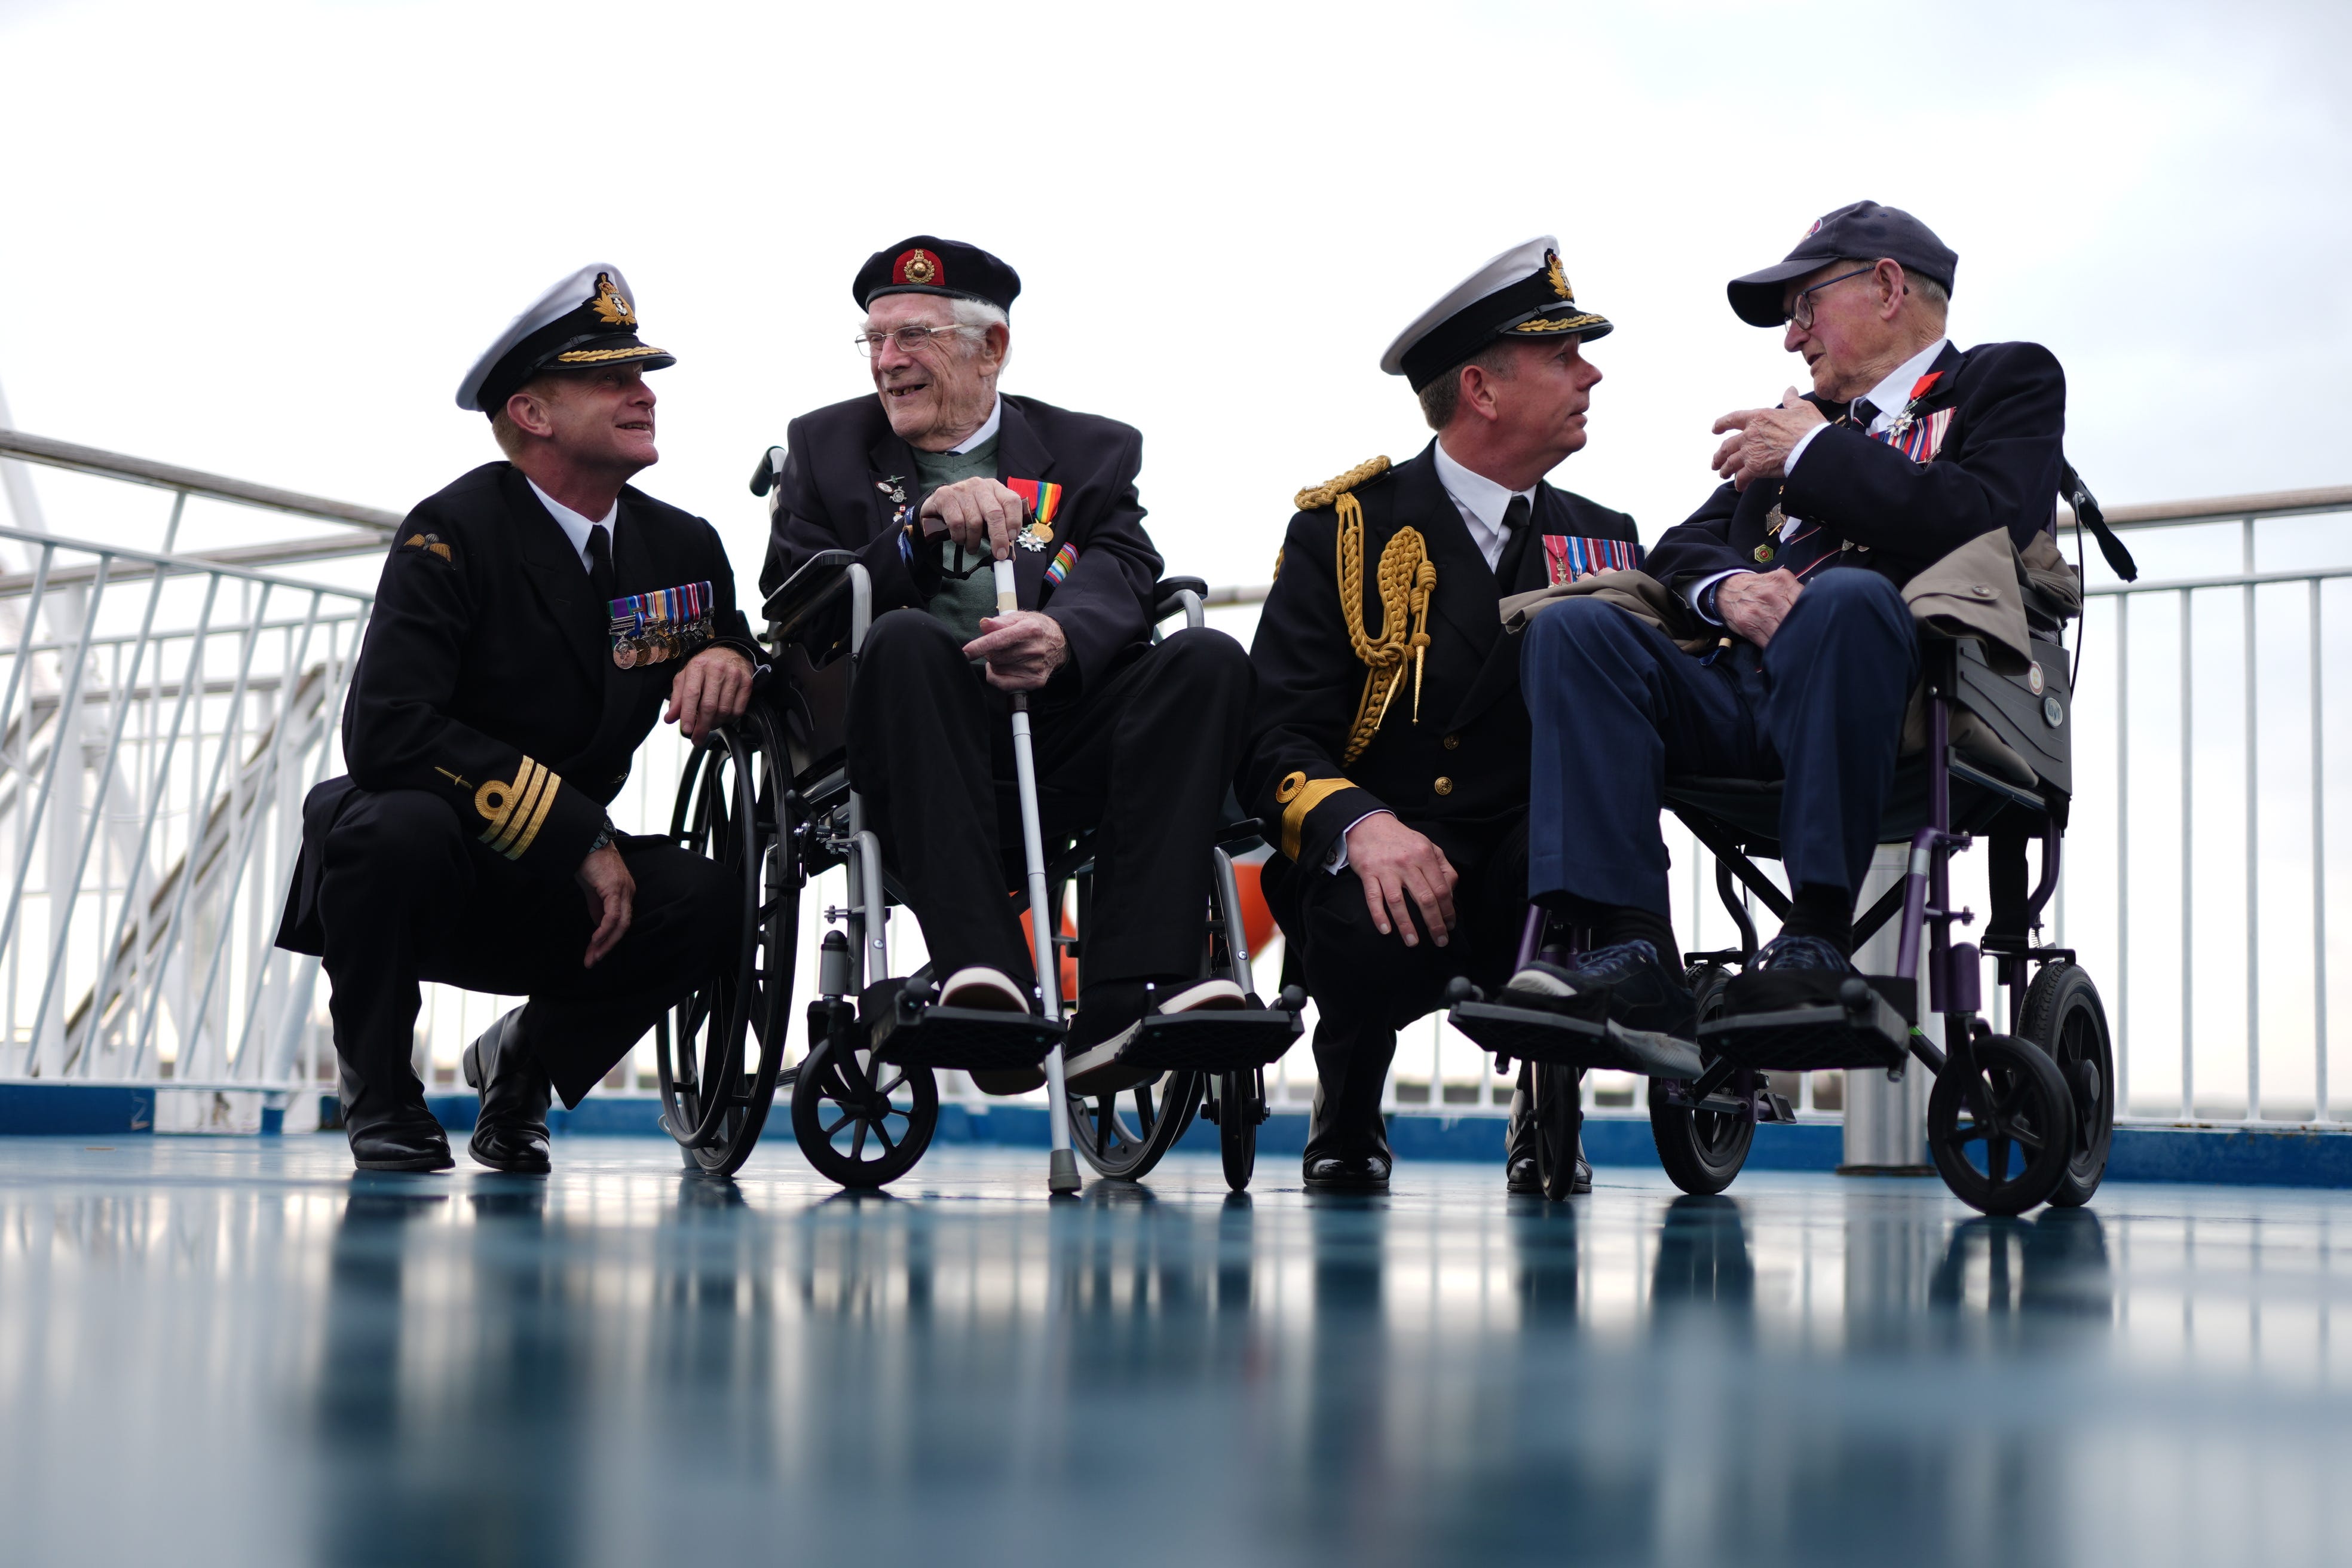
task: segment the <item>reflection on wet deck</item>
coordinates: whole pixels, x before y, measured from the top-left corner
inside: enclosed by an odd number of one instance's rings
[[[2041,1563],[2332,1560],[2345,1533],[2334,1486],[2352,1455],[2352,1196],[2173,1187],[2110,1188],[2095,1209],[2016,1223],[1973,1220],[1934,1184],[1752,1173],[1725,1200],[1679,1198],[1652,1173],[1602,1170],[1597,1193],[1565,1208],[1506,1196],[1484,1167],[1410,1166],[1388,1200],[1307,1198],[1290,1186],[1227,1197],[1213,1162],[1171,1161],[1147,1187],[1095,1184],[1079,1202],[1048,1205],[1032,1152],[939,1150],[894,1197],[835,1195],[780,1151],[734,1186],[680,1176],[654,1142],[565,1140],[557,1178],[352,1176],[336,1141],[141,1141],[105,1150],[49,1139],[0,1142],[0,1555],[12,1561],[643,1563],[700,1560],[1240,1562]]]

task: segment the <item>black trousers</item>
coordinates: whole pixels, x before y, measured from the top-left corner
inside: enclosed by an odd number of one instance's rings
[[[1049,845],[1089,827],[1096,833],[1094,881],[1083,968],[1087,983],[1196,974],[1200,966],[1217,817],[1238,764],[1255,678],[1237,641],[1205,628],[1181,630],[1157,645],[1141,646],[1093,687],[1066,700],[1033,696],[1033,730],[1043,830]],[[958,636],[925,612],[900,608],[875,619],[863,647],[850,708],[848,770],[920,924],[937,974],[985,963],[1028,985],[1035,977],[1013,889],[1024,882],[1024,856],[1007,694],[992,689],[963,656]]]
[[[1418,946],[1407,948],[1398,934],[1382,935],[1372,923],[1361,884],[1352,868],[1332,873],[1276,858],[1268,861],[1263,886],[1319,1013],[1312,1044],[1319,1081],[1305,1159],[1390,1152],[1379,1104],[1401,1027],[1439,1008],[1448,982],[1464,975],[1491,993],[1510,977],[1527,910],[1528,828],[1523,816],[1475,831],[1441,824],[1408,823],[1436,843],[1458,874],[1455,900],[1457,925],[1445,947],[1437,947],[1423,931]]]
[[[529,999],[520,1021],[520,1045],[542,1066],[566,1106],[577,1104],[671,1005],[701,985],[719,965],[733,963],[741,913],[740,889],[717,864],[656,838],[625,838],[617,842],[636,885],[631,927],[593,969],[582,963],[593,927],[582,889],[526,876],[468,833],[443,801],[424,792],[353,789],[325,835],[319,902],[335,1043],[345,1072],[347,1114],[366,1115],[414,1100],[418,1089],[408,1064],[422,980]]]

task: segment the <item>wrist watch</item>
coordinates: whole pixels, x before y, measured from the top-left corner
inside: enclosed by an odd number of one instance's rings
[[[595,837],[588,847],[587,853],[592,855],[612,846],[616,837],[614,826],[607,815]]]

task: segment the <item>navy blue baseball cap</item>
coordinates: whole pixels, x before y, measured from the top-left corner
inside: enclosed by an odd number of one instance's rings
[[[1958,257],[1926,225],[1906,212],[1866,200],[1845,205],[1818,218],[1784,261],[1732,280],[1727,287],[1731,308],[1742,321],[1758,327],[1779,328],[1788,321],[1782,300],[1785,284],[1839,259],[1894,259],[1908,272],[1933,280],[1951,294]]]

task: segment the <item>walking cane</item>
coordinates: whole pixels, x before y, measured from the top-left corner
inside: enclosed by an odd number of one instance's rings
[[[1058,955],[1054,942],[1060,922],[1050,912],[1027,693],[1013,693],[1012,717],[1016,773],[1031,911],[1033,950],[1045,1017],[1051,1023],[1062,1020]],[[1045,1058],[1050,1137],[1049,1191],[1075,1194],[1081,1186],[1070,1135],[1062,1047],[1058,1040]],[[1002,558],[992,563],[998,616],[1009,616],[1018,610],[1013,563]]]

